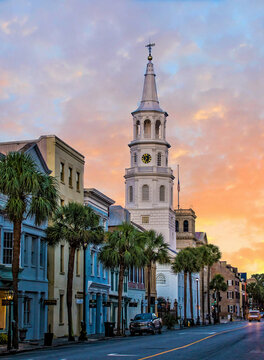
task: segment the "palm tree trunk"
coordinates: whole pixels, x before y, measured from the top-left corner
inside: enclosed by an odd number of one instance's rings
[[[193,310],[193,300],[192,285],[192,273],[189,273],[189,282],[190,298],[190,305],[191,319],[195,318],[194,317]]]
[[[148,284],[148,289],[147,293],[148,301],[148,313],[152,312],[151,311],[151,284],[151,264],[147,266],[147,270]]]
[[[202,324],[205,325],[205,307],[204,294],[205,296],[204,291],[204,266],[202,269],[202,299],[201,303],[202,311]]]
[[[210,297],[210,274],[211,270],[210,266],[208,266],[208,270],[207,283],[207,300],[208,312],[209,320],[209,324],[211,324],[211,314]]]
[[[118,294],[118,309],[117,326],[117,335],[120,336],[121,334],[121,330],[120,332],[121,326],[121,320],[122,302],[123,285],[124,277],[124,265],[122,264],[120,264],[119,273],[119,277]]]
[[[14,233],[13,246],[13,258],[12,265],[13,285],[13,289],[14,293],[13,300],[13,317],[15,322],[15,326],[13,328],[13,345],[15,349],[18,349],[19,345],[18,338],[18,275],[19,271],[20,251],[21,227],[21,223],[23,223],[19,220],[15,220],[14,223],[14,230],[13,235]],[[11,306],[10,309],[11,311]]]
[[[220,293],[218,290],[216,294],[217,294],[217,317],[216,320],[218,324],[220,321],[219,307],[219,303]]]
[[[67,302],[68,322],[68,340],[70,341],[74,341],[73,331],[72,312],[72,292],[73,280],[74,264],[75,252],[75,248],[71,246],[70,247],[70,251],[69,256],[68,267],[67,286]]]
[[[184,324],[186,324],[187,314],[187,272],[184,272]]]

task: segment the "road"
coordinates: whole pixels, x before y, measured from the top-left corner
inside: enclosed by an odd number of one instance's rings
[[[47,350],[42,350],[14,355],[6,357],[1,357],[0,359],[18,360],[22,359],[33,360],[83,360],[130,360],[128,359],[143,360],[151,359],[158,360],[170,360],[174,359],[181,360],[232,360],[236,359],[243,360],[245,359],[256,360],[264,359],[264,322],[258,323],[236,322],[226,324],[164,332],[160,335],[147,335],[100,341],[88,344],[79,344]]]

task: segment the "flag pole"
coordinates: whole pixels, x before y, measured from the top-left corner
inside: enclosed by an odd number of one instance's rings
[[[179,165],[177,165],[178,171],[178,182],[177,186],[178,194],[178,210],[180,208],[179,197],[180,188],[179,175]]]

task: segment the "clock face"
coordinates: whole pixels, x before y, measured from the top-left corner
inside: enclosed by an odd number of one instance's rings
[[[147,154],[143,154],[142,157],[142,161],[146,164],[150,162],[151,160],[151,155],[146,153]]]

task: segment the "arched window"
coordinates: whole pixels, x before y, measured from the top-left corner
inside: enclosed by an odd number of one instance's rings
[[[133,187],[131,186],[129,186],[129,202],[133,202]]]
[[[158,275],[157,273],[156,280],[156,284],[166,284],[166,278],[164,274],[160,273]]]
[[[143,184],[142,191],[142,200],[144,201],[148,201],[149,199],[149,186],[145,184],[144,186]]]
[[[161,137],[161,124],[160,120],[157,120],[155,124],[155,137],[156,139],[160,139]]]
[[[189,224],[187,220],[184,220],[183,225],[183,231],[185,232],[189,232]]]
[[[149,120],[145,120],[144,123],[144,138],[150,138],[151,136],[151,121]]]
[[[165,201],[165,186],[163,185],[160,186],[159,197],[160,201]]]
[[[179,223],[177,219],[175,222],[175,231],[178,232],[179,232]]]
[[[133,155],[134,160],[134,164],[137,164],[137,154],[135,151]]]
[[[157,166],[161,166],[161,152],[158,152],[157,157]]]
[[[139,119],[136,123],[136,138],[139,138],[140,136],[140,123]]]

